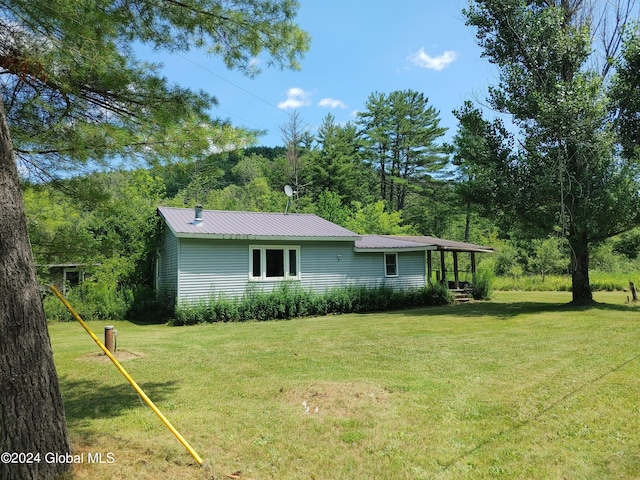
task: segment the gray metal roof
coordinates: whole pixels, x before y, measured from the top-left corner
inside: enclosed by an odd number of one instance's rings
[[[415,250],[443,250],[465,252],[479,252],[488,253],[493,252],[492,248],[469,243],[448,240],[427,236],[401,236],[379,235],[367,235],[355,242],[355,251],[371,251],[402,250],[406,251]]]
[[[404,237],[402,238],[390,236],[370,235],[364,235],[361,239],[356,241],[354,249],[357,251],[386,251],[393,250],[416,251],[436,250],[436,246],[414,241],[409,237]]]
[[[403,239],[422,244],[435,246],[437,250],[459,251],[464,252],[469,252],[492,253],[494,248],[485,246],[463,242],[441,239],[436,237],[426,236],[394,236],[391,238]]]
[[[230,239],[274,240],[325,240],[354,241],[362,238],[355,233],[315,215],[310,214],[245,212],[235,211],[202,210],[202,223],[198,225],[194,223],[195,215],[194,209],[167,207],[158,207],[158,211],[173,233],[178,237]]]
[[[202,224],[194,223],[195,215],[194,209],[169,207],[158,207],[158,211],[176,237],[199,238],[268,240],[330,240],[354,242],[355,251],[391,251],[395,250],[410,251],[443,250],[471,252],[492,252],[493,248],[467,243],[441,239],[436,237],[422,236],[359,235],[313,214],[245,212],[235,211],[202,210]]]

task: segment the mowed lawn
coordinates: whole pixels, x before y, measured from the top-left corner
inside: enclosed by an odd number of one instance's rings
[[[53,323],[49,327],[75,453],[102,454],[106,464],[85,463],[75,466],[73,478],[92,479],[417,479],[540,478],[573,479],[640,478],[640,307],[625,305],[625,293],[596,293],[597,307],[569,308],[570,293],[496,292],[493,301],[386,313],[331,316],[283,321],[214,324],[183,327],[116,322],[121,363],[205,461],[201,468],[138,396],[77,323]],[[89,323],[100,338],[106,322]]]

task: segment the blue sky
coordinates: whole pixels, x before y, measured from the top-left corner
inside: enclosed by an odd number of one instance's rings
[[[466,4],[465,0],[302,0],[296,22],[312,36],[311,47],[301,62],[301,71],[283,71],[265,66],[266,57],[256,59],[263,72],[252,80],[227,69],[220,60],[200,52],[144,58],[163,63],[165,67],[163,72],[171,81],[196,89],[202,89],[218,98],[219,106],[211,110],[214,116],[230,120],[235,125],[268,131],[257,143],[268,146],[283,145],[280,127],[288,121],[290,113],[297,109],[307,129],[314,133],[327,113],[332,113],[340,124],[355,119],[356,112],[362,110],[369,95],[375,91],[386,93],[396,90],[411,89],[425,93],[433,107],[440,111],[441,124],[449,129],[444,139],[449,140],[455,132],[457,123],[451,111],[460,107],[465,100],[485,100],[487,86],[497,82],[496,71],[480,54],[472,28],[465,26],[461,10]]]

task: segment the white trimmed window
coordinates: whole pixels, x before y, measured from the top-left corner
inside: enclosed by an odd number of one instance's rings
[[[294,280],[300,278],[300,246],[250,246],[249,269],[249,276],[251,280],[281,280],[290,279]]]
[[[390,277],[394,277],[398,276],[398,258],[397,253],[384,253],[385,269],[385,276]]]

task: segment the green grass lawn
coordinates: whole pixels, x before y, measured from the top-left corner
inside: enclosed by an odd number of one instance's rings
[[[566,306],[570,292],[496,292],[493,301],[377,314],[344,315],[283,321],[213,324],[183,327],[115,322],[123,366],[206,462],[201,468],[148,408],[77,323],[54,323],[49,326],[73,444],[77,453],[113,453],[114,463],[77,465],[74,478],[109,479],[225,479],[234,473],[242,479],[389,479],[566,478],[575,479],[640,478],[640,307],[627,305],[624,293],[596,293],[597,307],[579,308]],[[89,323],[99,337],[106,322]]]

